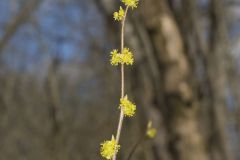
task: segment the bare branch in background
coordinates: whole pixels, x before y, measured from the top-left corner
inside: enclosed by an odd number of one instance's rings
[[[43,0],[30,0],[32,1],[27,1],[26,4],[20,11],[15,18],[12,19],[6,27],[6,31],[5,31],[3,36],[1,40],[0,41],[0,52],[1,54],[3,50],[6,45],[11,38],[18,30],[21,26],[23,24],[24,24],[31,15],[37,8],[42,1]]]

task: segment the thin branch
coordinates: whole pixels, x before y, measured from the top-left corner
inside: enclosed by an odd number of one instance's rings
[[[132,156],[140,144],[145,140],[146,136],[144,135],[142,135],[138,140],[132,149],[130,153],[127,158],[127,160],[129,160],[133,157]]]
[[[117,132],[116,139],[117,144],[119,143],[122,127],[124,117],[123,108],[121,107],[120,117],[119,120]],[[121,54],[124,48],[124,35],[125,23],[128,10],[129,7],[127,6],[124,17],[123,16],[121,31]],[[122,64],[121,67],[121,98],[124,98],[125,87],[124,76],[124,64]],[[114,157],[113,155],[113,160],[116,160],[116,157],[117,153],[115,153]]]
[[[0,54],[1,54],[4,48],[9,41],[14,35],[20,27],[21,25],[25,23],[30,16],[32,12],[36,10],[36,9],[42,1],[40,0],[33,0],[31,1],[23,7],[19,14],[8,24],[6,28],[6,32],[4,33],[3,37],[0,41]]]

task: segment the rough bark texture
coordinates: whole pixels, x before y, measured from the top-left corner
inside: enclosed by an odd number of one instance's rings
[[[165,126],[167,126],[168,140],[168,149],[173,159],[185,160],[196,159],[203,160],[207,159],[206,153],[204,149],[204,145],[203,138],[199,131],[199,125],[197,115],[200,106],[194,94],[194,89],[192,82],[192,74],[191,65],[186,55],[183,40],[176,22],[166,2],[164,1],[146,1],[142,6],[152,8],[152,10],[143,14],[146,26],[153,44],[155,51],[155,55],[158,65],[158,69],[162,78],[159,82],[162,83],[163,107],[159,103],[157,107],[162,111],[164,119]]]

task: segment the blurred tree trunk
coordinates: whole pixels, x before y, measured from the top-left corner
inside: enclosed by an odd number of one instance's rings
[[[208,31],[201,29],[201,18],[199,11],[199,6],[197,6],[197,1],[187,0],[183,1],[182,10],[178,11],[175,10],[175,16],[177,17],[178,23],[182,31],[182,35],[184,35],[187,51],[191,61],[194,65],[195,75],[197,77],[195,80],[195,85],[198,86],[198,92],[199,101],[203,107],[202,110],[204,110],[201,121],[203,121],[206,128],[203,134],[205,134],[208,143],[208,147],[212,159],[232,159],[231,154],[229,151],[229,147],[226,130],[226,110],[225,97],[227,81],[227,65],[231,66],[229,51],[226,23],[225,18],[223,14],[225,11],[222,0],[214,0],[210,1],[209,8],[205,18],[210,22],[209,39],[204,39],[203,34]],[[201,77],[196,74],[200,69],[202,73]]]
[[[198,119],[199,103],[194,93],[196,89],[193,85],[193,75],[191,62],[189,62],[189,58],[184,47],[184,39],[180,33],[180,29],[175,20],[173,14],[168,5],[167,1],[161,1],[151,0],[143,3],[143,6],[147,8],[151,8],[151,10],[146,10],[143,15],[144,21],[155,51],[154,55],[158,65],[158,69],[161,75],[161,79],[158,80],[162,85],[160,92],[162,92],[162,102],[160,104],[156,104],[163,116],[167,134],[167,146],[171,159],[178,160],[189,160],[193,159],[198,160],[203,160],[207,159],[207,155],[205,151],[203,137],[199,131],[199,123]]]
[[[208,57],[209,70],[209,74],[213,91],[213,95],[212,99],[213,101],[212,110],[211,115],[212,113],[212,119],[211,119],[213,130],[212,138],[214,147],[217,151],[217,156],[213,157],[214,159],[219,160],[219,159],[226,160],[232,159],[232,156],[230,152],[227,136],[226,129],[226,118],[227,112],[226,101],[225,97],[226,97],[227,75],[227,65],[229,65],[227,60],[229,59],[228,56],[229,50],[227,32],[226,23],[224,18],[224,14],[225,10],[223,6],[223,1],[219,0],[212,0],[211,4],[210,4],[212,24],[211,25],[211,31],[212,35],[211,36],[210,51]],[[217,76],[217,81],[216,79]]]
[[[45,87],[46,85],[46,91],[48,99],[49,109],[49,118],[51,121],[52,125],[51,130],[51,134],[49,137],[48,141],[50,148],[50,154],[53,160],[58,160],[62,158],[60,155],[61,155],[61,152],[60,151],[61,145],[59,145],[60,135],[61,129],[61,125],[58,117],[60,108],[61,107],[60,96],[59,86],[58,82],[57,73],[59,67],[60,61],[58,57],[55,57],[53,56],[49,65],[48,70],[46,82]]]

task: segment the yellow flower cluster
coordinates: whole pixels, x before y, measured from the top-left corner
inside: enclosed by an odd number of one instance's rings
[[[157,132],[157,130],[156,129],[152,127],[152,121],[149,121],[148,124],[147,128],[146,135],[148,138],[154,138],[156,136]]]
[[[114,12],[114,19],[118,21],[120,21],[124,18],[125,12],[123,8],[121,6],[118,12]]]
[[[132,9],[137,8],[139,0],[122,0],[123,3],[127,6],[131,7]]]
[[[114,12],[113,16],[115,20],[120,21],[124,18],[125,14],[125,11],[121,6],[118,12]],[[137,8],[139,0],[122,0],[123,3],[127,6],[131,7],[132,9]]]
[[[111,58],[110,62],[113,66],[117,66],[119,64],[133,65],[133,63],[134,61],[132,52],[128,49],[130,48],[124,48],[122,53],[119,53],[117,49],[116,51],[116,49],[111,52]]]
[[[120,99],[120,106],[123,110],[125,116],[132,117],[135,113],[136,109],[136,105],[130,101],[128,99],[127,94],[125,97]]]
[[[103,157],[109,160],[111,160],[113,157],[115,153],[117,153],[120,148],[120,145],[118,145],[113,135],[112,138],[110,141],[105,141],[105,142],[101,144],[101,152],[100,150],[102,157]]]

